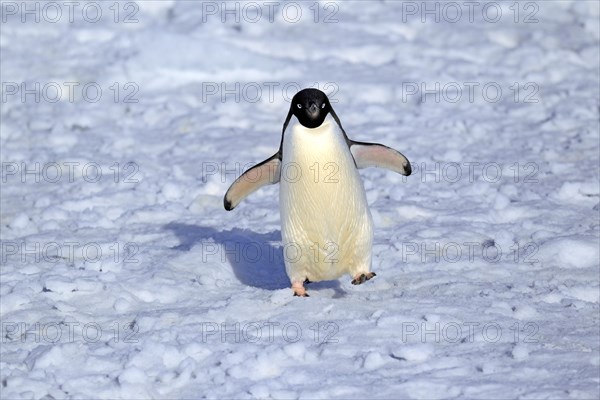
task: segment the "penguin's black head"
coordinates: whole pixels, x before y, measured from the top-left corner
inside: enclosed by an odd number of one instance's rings
[[[323,92],[317,89],[309,88],[300,91],[293,97],[290,110],[292,114],[296,116],[301,125],[308,128],[317,128],[322,124],[331,109],[331,106],[327,97]]]

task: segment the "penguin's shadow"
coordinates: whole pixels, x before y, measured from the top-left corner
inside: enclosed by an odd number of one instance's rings
[[[259,233],[246,229],[235,228],[230,230],[219,231],[211,227],[206,227],[181,223],[172,222],[162,227],[166,230],[172,231],[181,243],[171,249],[186,252],[196,246],[214,242],[217,246],[205,246],[203,250],[208,259],[214,258],[220,261],[223,257],[229,262],[236,277],[242,284],[266,290],[277,290],[290,287],[290,282],[285,271],[284,254],[280,231],[274,231],[267,233]],[[346,294],[341,287],[339,280],[310,283],[307,289],[334,289],[334,298],[342,297]]]

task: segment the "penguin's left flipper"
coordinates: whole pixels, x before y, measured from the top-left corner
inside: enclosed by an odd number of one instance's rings
[[[280,179],[281,160],[279,152],[276,154],[244,172],[229,188],[224,197],[224,208],[229,211],[236,207],[242,200],[252,193],[265,185],[278,183]]]
[[[409,177],[412,171],[410,163],[404,155],[397,151],[391,148],[381,144],[350,141],[349,146],[355,161],[357,168],[376,167],[385,168]]]

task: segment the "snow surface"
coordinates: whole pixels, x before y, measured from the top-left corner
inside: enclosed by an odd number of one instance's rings
[[[294,24],[281,2],[270,22],[266,5],[258,22],[251,8],[225,15],[222,2],[118,2],[119,20],[114,22],[114,2],[102,3],[103,17],[95,24],[82,17],[83,1],[75,9],[72,23],[65,5],[58,22],[21,20],[23,2],[3,2],[0,40],[2,85],[1,157],[2,161],[1,398],[597,398],[600,394],[599,267],[599,39],[598,1],[480,2],[471,23],[466,5],[457,23],[447,3],[353,1],[317,3],[320,13],[314,22],[314,2],[302,3],[303,16]],[[292,298],[283,264],[276,185],[258,191],[232,212],[223,211],[222,196],[238,173],[276,151],[289,102],[281,89],[315,85],[328,92],[349,136],[356,140],[381,142],[402,151],[416,170],[408,179],[378,168],[361,171],[376,226],[373,265],[377,278],[357,287],[348,278],[308,285],[310,298]],[[71,100],[65,86],[56,103],[55,83],[78,82]],[[212,94],[224,82],[232,89],[239,82],[239,96]],[[41,98],[15,91],[23,82],[28,90],[40,83]],[[83,97],[82,87],[93,82],[103,93],[95,103],[93,89]],[[438,5],[442,18],[421,13]],[[47,20],[56,17],[52,9],[39,10]],[[476,84],[470,100],[465,83]],[[491,23],[498,6],[503,17]],[[275,84],[272,99],[267,84]],[[496,87],[503,91],[494,103]]]

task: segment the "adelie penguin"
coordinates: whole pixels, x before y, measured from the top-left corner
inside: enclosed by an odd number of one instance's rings
[[[242,174],[230,187],[224,197],[224,208],[231,211],[248,195],[265,185],[280,183],[279,205],[281,218],[285,265],[294,295],[308,296],[303,283],[325,280],[334,280],[347,273],[351,275],[353,284],[361,284],[377,275],[371,271],[373,224],[361,178],[357,169],[368,167],[382,167],[407,176],[411,174],[411,166],[406,157],[396,150],[380,144],[353,141],[349,139],[327,96],[318,89],[303,89],[294,96],[287,116],[283,125],[282,137],[279,149],[274,155]]]

